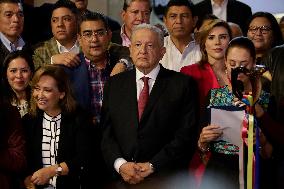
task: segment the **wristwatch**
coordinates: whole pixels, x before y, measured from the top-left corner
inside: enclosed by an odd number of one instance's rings
[[[61,176],[62,174],[63,169],[60,164],[57,164],[56,172],[56,176]]]
[[[155,170],[155,169],[152,163],[149,163],[150,167],[153,173]]]

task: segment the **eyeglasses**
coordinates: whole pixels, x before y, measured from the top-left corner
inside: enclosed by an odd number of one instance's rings
[[[262,34],[266,34],[270,31],[271,31],[272,28],[269,26],[253,26],[249,27],[248,31],[253,34],[255,34],[259,29]]]
[[[87,40],[91,40],[93,36],[101,38],[102,37],[106,35],[107,34],[107,30],[102,30],[94,31],[90,30],[86,30],[81,33],[83,33],[82,36]]]

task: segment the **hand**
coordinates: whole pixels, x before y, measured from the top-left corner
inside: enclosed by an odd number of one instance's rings
[[[136,184],[140,182],[144,179],[139,173],[141,171],[139,166],[133,162],[127,162],[123,164],[122,164],[119,169],[119,172],[122,177],[124,181],[130,184]]]
[[[35,185],[31,182],[31,177],[33,176],[29,176],[24,179],[24,184],[26,189],[36,189]]]
[[[144,178],[145,178],[151,174],[153,173],[153,171],[151,167],[149,162],[144,162],[146,163],[137,163],[137,164],[140,168],[139,175]]]
[[[210,126],[207,126],[203,128],[199,138],[199,142],[202,143],[208,143],[215,140],[220,137],[223,133],[223,132],[220,128],[220,126],[212,125],[208,125]]]
[[[52,60],[53,64],[64,65],[67,67],[75,67],[79,65],[80,63],[80,59],[77,54],[69,52],[64,52],[66,53],[57,54],[52,56]]]
[[[126,69],[126,68],[125,64],[119,62],[119,63],[116,64],[112,70],[111,74],[109,75],[112,76],[125,71]]]
[[[259,118],[263,116],[264,115],[264,111],[262,107],[257,103],[255,105],[255,114],[257,118]]]
[[[50,178],[56,175],[56,170],[57,166],[55,165],[53,166],[51,166],[39,169],[38,171],[34,172],[30,180],[31,180],[32,183],[36,185],[43,185],[48,183]]]

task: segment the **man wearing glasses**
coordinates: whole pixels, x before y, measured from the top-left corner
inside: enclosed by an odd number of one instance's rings
[[[126,61],[130,60],[128,48],[115,44],[110,44],[112,33],[103,14],[92,12],[87,12],[86,14],[82,15],[78,33],[78,41],[81,48],[81,51],[78,56],[80,61],[80,65],[74,68],[66,69],[70,76],[71,81],[73,85],[76,99],[80,105],[87,109],[91,110],[94,124],[98,124],[100,120],[100,111],[102,103],[104,84],[109,78],[114,66],[122,60]]]

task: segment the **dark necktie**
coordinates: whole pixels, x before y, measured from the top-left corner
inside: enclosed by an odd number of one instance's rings
[[[145,107],[147,103],[149,95],[149,86],[148,82],[149,78],[147,77],[142,77],[141,79],[143,80],[144,84],[143,88],[139,96],[138,102],[138,106],[139,120],[140,121],[142,115]]]

